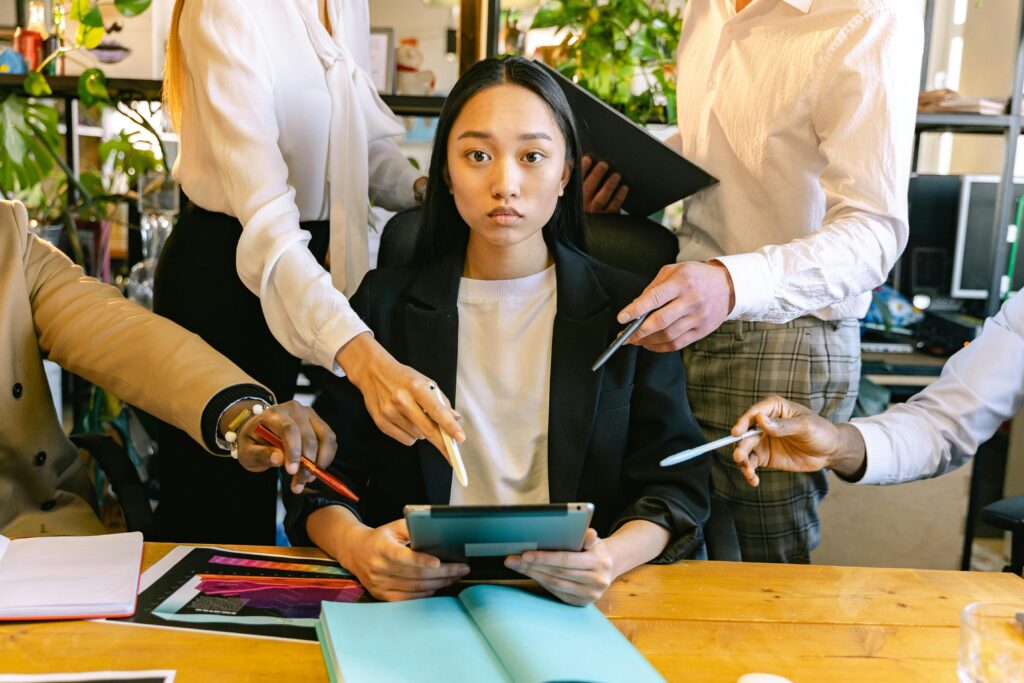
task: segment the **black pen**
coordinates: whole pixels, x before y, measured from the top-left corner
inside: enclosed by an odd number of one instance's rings
[[[623,330],[619,334],[609,347],[601,354],[591,367],[591,371],[595,371],[603,365],[642,324],[649,314],[649,312],[642,315],[633,321]]]

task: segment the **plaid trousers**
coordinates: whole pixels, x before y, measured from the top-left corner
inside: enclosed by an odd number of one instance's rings
[[[713,333],[683,350],[688,397],[695,416],[708,440],[726,436],[737,418],[750,405],[766,395],[777,394],[809,408],[836,423],[850,419],[856,399],[860,373],[860,338],[857,320],[823,321],[808,316],[784,324],[728,321]],[[805,473],[759,470],[760,484],[756,489],[748,485],[732,460],[732,445],[714,452],[712,475],[712,493],[727,502],[735,522],[743,561],[807,563],[820,538],[817,506],[828,491],[826,472]]]

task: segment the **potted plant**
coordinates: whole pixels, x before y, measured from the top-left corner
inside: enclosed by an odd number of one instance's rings
[[[80,223],[102,235],[104,223],[113,219],[119,204],[135,196],[131,190],[136,174],[162,169],[162,162],[148,149],[138,149],[137,135],[122,132],[101,143],[99,151],[100,167],[75,174],[62,155],[58,111],[43,99],[53,93],[44,73],[49,64],[56,59],[66,58],[88,67],[83,60],[83,51],[97,46],[106,34],[98,0],[71,0],[69,17],[78,24],[74,34],[70,36],[63,21],[56,21],[54,28],[60,46],[24,78],[23,90],[27,98],[11,91],[0,97],[0,194],[23,201],[40,233],[50,226],[63,226],[69,252],[78,264],[87,265],[77,228]],[[78,99],[85,108],[117,107],[119,111],[152,135],[163,152],[161,138],[136,104],[114,103],[109,94],[104,73],[99,68],[86,68],[78,80]],[[114,0],[114,6],[122,16],[133,17],[147,10],[152,0]]]
[[[554,67],[637,123],[676,123],[675,80],[675,57],[681,26],[681,15],[678,9],[670,9],[668,0],[552,0],[542,5],[535,16],[531,28],[553,28],[566,31],[565,38],[555,51]]]

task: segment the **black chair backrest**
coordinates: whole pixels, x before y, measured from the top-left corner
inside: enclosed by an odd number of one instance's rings
[[[588,251],[593,257],[610,265],[642,275],[653,278],[662,266],[674,262],[678,251],[678,242],[676,236],[663,226],[646,218],[617,214],[587,214],[586,221]],[[400,266],[410,263],[413,257],[420,223],[421,211],[417,208],[400,212],[390,219],[382,231],[378,256],[378,265],[384,267]]]

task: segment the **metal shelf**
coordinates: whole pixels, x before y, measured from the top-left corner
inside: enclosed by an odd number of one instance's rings
[[[1008,246],[1005,238],[1007,225],[1011,223],[1014,202],[1014,171],[1018,141],[1024,127],[1020,94],[1024,88],[1024,4],[1018,6],[1015,50],[1011,83],[1008,91],[1011,95],[1009,111],[1006,115],[992,116],[976,114],[917,114],[913,170],[917,168],[917,155],[920,133],[931,132],[975,133],[1003,135],[1005,140],[1002,165],[994,210],[994,225],[992,237],[995,266],[991,275],[989,294],[986,304],[986,315],[995,315],[1001,305],[1000,290],[1002,277],[1008,260]],[[923,57],[920,90],[927,90],[927,79],[929,50],[935,13],[935,0],[925,0],[924,40],[925,50]]]
[[[115,79],[107,79],[107,87],[111,97],[116,100],[129,100],[134,99],[156,101],[161,100],[162,80],[140,79]],[[439,116],[445,97],[432,96],[383,95],[382,98],[395,114],[401,116]],[[78,76],[51,76],[47,78],[53,94],[46,97],[73,99],[78,98]],[[24,94],[22,86],[25,75],[0,74],[0,92],[17,91]]]
[[[916,127],[918,132],[944,132],[994,134],[1004,134],[1014,122],[1014,117],[1007,115],[990,115],[959,113],[917,113]]]
[[[125,79],[113,78],[107,80],[107,87],[111,97],[116,100],[159,100],[163,81],[146,79]],[[78,98],[78,76],[48,76],[47,79],[53,94],[46,96],[66,99]],[[26,75],[1,74],[0,79],[0,92],[7,92],[15,89],[24,95],[22,85]]]

